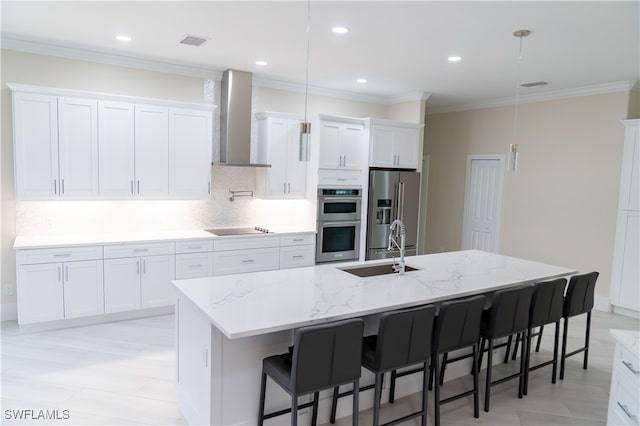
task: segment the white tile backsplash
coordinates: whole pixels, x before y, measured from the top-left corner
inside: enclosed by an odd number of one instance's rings
[[[208,200],[129,200],[55,201],[33,201],[16,203],[16,236],[73,234],[90,232],[111,233],[203,229],[215,227],[266,226],[297,226],[315,229],[315,199],[301,200],[265,200],[253,198],[237,198],[232,203],[229,199],[229,189],[238,190],[255,190],[255,169],[236,167],[213,167],[212,198]]]

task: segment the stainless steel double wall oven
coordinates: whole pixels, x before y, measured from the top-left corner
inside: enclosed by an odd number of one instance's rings
[[[318,188],[318,195],[317,234],[316,262],[325,262],[355,260],[359,259],[360,243],[360,226],[362,193],[360,188]]]

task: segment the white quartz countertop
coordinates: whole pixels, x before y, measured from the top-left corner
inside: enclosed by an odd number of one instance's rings
[[[406,264],[420,269],[401,275],[384,275],[362,278],[339,269],[364,264],[359,262],[323,265],[311,267],[172,281],[182,297],[188,299],[208,317],[214,326],[230,339],[252,336],[295,328],[320,322],[373,314],[390,310],[492,291],[519,284],[539,281],[574,274],[577,270],[474,250],[408,257]],[[390,259],[366,263],[388,263]]]
[[[178,230],[174,231],[140,232],[107,233],[109,234],[92,233],[55,235],[17,236],[14,242],[14,249],[23,249],[50,248],[62,246],[77,246],[97,244],[109,244],[143,242],[156,242],[176,240],[225,238],[241,238],[246,235],[222,236],[217,236],[203,230]],[[315,233],[315,230],[311,230],[292,227],[278,227],[273,229],[269,228],[271,232],[268,234],[248,234],[253,237],[263,235],[277,235],[289,233],[307,233],[311,232]]]
[[[629,330],[611,329],[610,333],[614,338],[618,342],[624,347],[640,358],[640,331],[634,330]]]

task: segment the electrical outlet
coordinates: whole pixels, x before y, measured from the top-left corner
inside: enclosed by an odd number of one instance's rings
[[[13,285],[11,284],[5,284],[4,289],[5,296],[6,295],[12,295],[14,292]]]

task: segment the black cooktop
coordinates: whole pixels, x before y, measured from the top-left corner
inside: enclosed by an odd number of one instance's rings
[[[269,233],[268,229],[263,228],[259,227],[245,227],[241,228],[227,228],[207,229],[204,230],[213,234],[219,236],[244,235],[251,234],[256,234]]]

